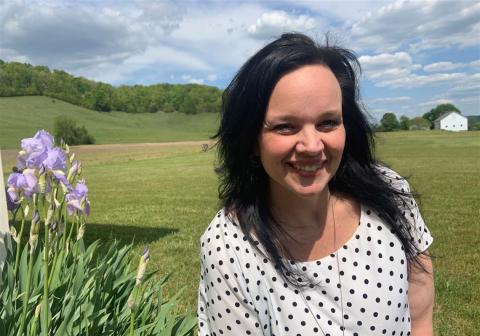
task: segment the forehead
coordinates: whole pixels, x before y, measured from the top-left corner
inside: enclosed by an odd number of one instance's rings
[[[342,113],[342,95],[339,83],[332,71],[327,67],[323,65],[308,65],[295,70],[281,77],[275,86],[269,100],[266,113],[266,118],[276,115],[283,114],[304,114],[334,112]]]

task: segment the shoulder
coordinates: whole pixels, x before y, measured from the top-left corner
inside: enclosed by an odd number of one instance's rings
[[[227,267],[225,261],[228,261],[228,267],[241,268],[245,264],[254,260],[255,254],[252,247],[243,233],[239,225],[226,213],[225,209],[221,209],[216,214],[204,232],[200,239],[200,250],[202,261],[210,265],[215,264],[220,266]]]
[[[221,244],[226,244],[230,241],[240,239],[243,235],[240,226],[233,221],[231,219],[226,213],[226,210],[222,208],[216,214],[202,235],[200,239],[201,245],[202,248],[208,245],[216,243]]]
[[[397,172],[383,164],[377,163],[373,168],[385,182],[389,183],[393,188],[401,192],[407,193],[411,193],[411,188],[406,178],[401,175]]]
[[[433,238],[422,217],[419,208],[407,179],[395,171],[383,165],[377,165],[376,168],[384,180],[399,192],[397,203],[402,215],[405,219],[406,228],[408,231],[409,238],[418,251],[423,252],[430,246],[433,241]]]
[[[249,288],[248,283],[258,282],[259,278],[257,266],[258,266],[258,261],[255,249],[246,238],[239,225],[232,220],[222,208],[215,216],[201,237],[200,241],[201,245],[200,249],[201,269],[202,281],[208,282],[222,280],[226,285],[231,286],[233,290],[242,292],[242,295],[249,296],[248,292],[254,290]]]

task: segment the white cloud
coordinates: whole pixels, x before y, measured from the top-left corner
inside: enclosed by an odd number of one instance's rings
[[[443,104],[453,104],[454,102],[453,100],[449,99],[437,99],[433,100],[417,104],[422,107],[427,107],[432,108],[438,105]]]
[[[351,41],[361,49],[372,49],[377,51],[395,51],[407,46],[414,53],[424,50],[454,46],[466,47],[479,45],[480,23],[478,19],[480,15],[480,3],[473,1],[405,1],[401,0],[385,6],[374,12],[370,13],[351,27]]]
[[[247,23],[254,17],[259,17],[266,9],[256,4],[248,4],[233,11],[230,5],[207,7],[183,2],[161,1],[154,2],[139,0],[127,5],[121,3],[107,6],[80,4],[71,5],[54,2],[28,2],[19,0],[0,6],[0,58],[9,61],[18,61],[44,65],[97,80],[106,81],[114,84],[159,82],[168,80],[173,73],[178,77],[186,71],[195,73],[194,77],[214,81],[231,75],[232,68],[236,68],[249,56],[261,46],[261,42],[250,38],[246,32]],[[214,68],[215,76],[211,75]]]
[[[369,102],[371,104],[376,104],[380,103],[385,104],[390,104],[402,102],[406,102],[411,100],[411,97],[405,96],[402,96],[398,97],[389,97],[370,99]]]
[[[181,79],[186,82],[188,83],[195,84],[204,84],[205,82],[205,80],[201,78],[194,78],[190,75],[185,74],[181,75]]]
[[[319,1],[305,0],[288,0],[284,1],[294,7],[299,7],[303,9],[307,9],[311,14],[315,13],[323,17],[333,18],[339,21],[345,22],[347,24],[360,20],[370,12],[375,11],[392,1],[390,0],[353,0],[340,2],[337,0],[323,0]]]
[[[144,21],[151,30],[169,35],[175,30],[179,28],[187,12],[187,7],[183,6],[180,6],[180,4],[170,0],[155,1],[143,0],[135,0],[135,8],[139,11],[138,20]]]
[[[404,78],[410,76],[414,70],[421,68],[421,66],[413,63],[411,56],[405,52],[398,52],[393,54],[385,53],[371,56],[367,55],[359,57],[360,63],[367,77],[374,82],[379,83],[400,78]]]
[[[423,70],[427,72],[438,72],[454,70],[456,69],[465,67],[465,64],[460,63],[444,62],[438,62],[430,64],[429,64],[423,67]]]
[[[283,11],[272,11],[261,15],[261,17],[256,20],[255,24],[250,25],[247,29],[248,34],[253,37],[259,39],[270,39],[273,37],[277,37],[285,32],[297,31],[302,32],[308,32],[317,26],[316,22],[314,18],[307,15],[300,15],[296,16]]]
[[[468,64],[469,67],[475,68],[480,67],[480,58],[479,60],[473,61],[469,63]]]
[[[383,80],[375,84],[380,87],[399,88],[415,88],[427,86],[437,86],[447,84],[452,85],[456,82],[460,81],[466,78],[468,74],[462,73],[456,73],[424,75],[418,75],[413,73],[408,76],[392,79]]]
[[[450,97],[453,97],[459,99],[467,98],[472,97],[480,97],[480,73],[476,73],[468,76],[462,81],[454,84],[456,85],[451,85],[445,94]]]
[[[477,60],[468,64],[448,62],[442,62],[434,63],[424,66],[414,63],[409,53],[404,52],[384,53],[377,55],[367,55],[358,57],[368,79],[374,82],[377,87],[396,88],[404,88],[409,89],[413,88],[426,87],[451,86],[463,84],[466,79],[473,79],[472,75],[465,72],[456,72],[450,73],[445,71],[457,68],[462,68],[468,66],[477,64]],[[430,73],[425,75],[416,73],[421,69]],[[441,70],[445,72],[434,72]]]
[[[393,54],[388,53],[384,53],[372,56],[368,55],[363,56],[359,57],[360,64],[364,70],[369,71],[373,71],[383,69],[387,67],[394,67],[398,68],[405,67],[409,67],[413,65],[412,59],[408,53],[404,52],[398,52]]]
[[[36,64],[53,64],[57,67],[71,70],[76,61],[80,62],[97,57],[102,58],[121,55],[125,58],[134,53],[145,48],[147,40],[142,30],[135,24],[131,22],[131,18],[126,14],[106,9],[80,6],[74,11],[67,6],[49,6],[34,2],[16,1],[7,3],[1,10],[0,33],[2,41],[1,47],[2,55],[4,49],[14,50],[19,55],[27,58]]]

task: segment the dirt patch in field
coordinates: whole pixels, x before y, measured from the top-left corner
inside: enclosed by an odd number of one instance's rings
[[[124,156],[126,153],[125,159],[137,158],[142,158],[154,155],[159,152],[164,152],[170,148],[182,148],[198,146],[198,151],[201,152],[204,144],[207,144],[209,149],[214,145],[213,141],[208,140],[206,141],[193,141],[173,142],[151,143],[114,144],[84,145],[70,147],[71,152],[75,153],[76,157],[83,161],[82,159],[87,157],[87,161],[91,161],[89,159],[96,161],[104,159],[108,159],[105,156],[112,158]],[[10,172],[13,165],[15,165],[19,149],[10,149],[1,151],[2,161],[4,173]]]
[[[186,146],[193,146],[197,145],[200,147],[204,144],[208,144],[209,148],[215,143],[211,141],[184,141],[182,142],[173,142],[151,143],[143,143],[121,144],[109,144],[89,145],[71,146],[71,150],[75,152],[88,151],[90,152],[98,150],[100,151],[107,150],[112,150],[116,151],[121,150],[131,150],[147,148],[159,148],[163,147]]]

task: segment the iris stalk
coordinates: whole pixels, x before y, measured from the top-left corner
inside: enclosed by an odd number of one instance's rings
[[[44,272],[44,288],[43,305],[41,311],[41,313],[44,324],[46,327],[41,329],[44,336],[48,336],[48,327],[49,321],[48,316],[49,306],[48,302],[49,288],[49,271],[48,267],[49,253],[49,234],[48,225],[45,225],[44,236],[44,266],[43,264]]]
[[[28,303],[30,295],[31,279],[32,275],[33,263],[34,255],[37,244],[37,242],[31,237],[36,234],[37,235],[36,240],[38,240],[38,228],[40,219],[37,210],[35,210],[32,220],[32,224],[30,235],[30,243],[31,241],[30,250],[29,261],[27,275],[27,279],[26,290],[23,294],[23,304],[19,334],[19,335],[23,335],[25,325],[25,321],[27,312]]]
[[[23,208],[23,206],[21,210],[22,215],[22,219],[21,223],[20,230],[18,237],[19,240],[16,249],[16,253],[14,271],[14,277],[15,279],[17,274],[19,263],[21,246],[21,242],[23,234],[24,227],[25,221],[25,216],[26,218]]]

